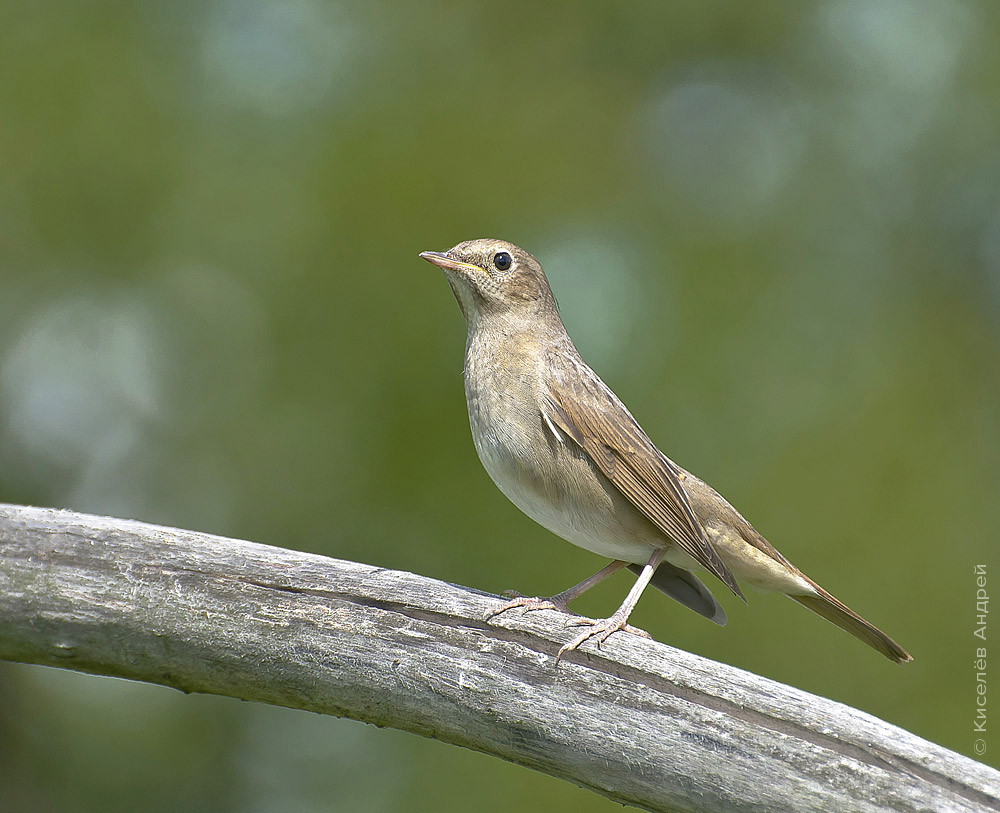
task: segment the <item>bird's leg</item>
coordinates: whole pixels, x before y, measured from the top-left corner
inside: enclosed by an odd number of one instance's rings
[[[597,622],[581,618],[571,623],[575,625],[586,625],[591,627],[558,650],[557,661],[565,652],[574,650],[590,638],[596,637],[598,646],[613,633],[620,630],[646,637],[651,637],[645,632],[627,624],[627,620],[664,556],[666,549],[657,549],[650,558],[620,607],[611,617]]]
[[[488,620],[508,610],[520,607],[526,612],[545,609],[555,609],[568,612],[568,604],[573,600],[594,586],[618,571],[626,565],[625,561],[615,560],[595,574],[564,591],[549,598],[530,597],[522,596],[512,591],[506,591],[502,594],[513,599],[489,611],[485,618]]]

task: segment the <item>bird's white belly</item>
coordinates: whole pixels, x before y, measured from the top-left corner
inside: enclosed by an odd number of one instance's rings
[[[534,460],[527,464],[512,457],[509,444],[501,445],[489,438],[479,438],[476,443],[477,452],[484,467],[501,492],[525,514],[548,530],[571,543],[604,557],[644,564],[656,548],[663,546],[664,541],[654,529],[603,476],[595,477],[595,471],[588,460],[565,449],[557,449],[557,456],[543,461]],[[560,476],[553,476],[549,471],[556,463],[560,468]],[[541,454],[546,454],[552,447],[547,447]]]

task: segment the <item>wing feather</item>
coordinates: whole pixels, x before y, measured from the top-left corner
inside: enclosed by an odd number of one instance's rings
[[[543,417],[575,442],[622,494],[668,537],[739,596],[744,597],[735,578],[712,546],[683,488],[683,472],[659,451],[613,392],[585,364],[573,362],[573,370],[565,370],[566,357],[561,355],[553,365],[554,378],[543,398]]]

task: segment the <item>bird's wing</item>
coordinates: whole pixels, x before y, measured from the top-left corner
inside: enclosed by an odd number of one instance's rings
[[[659,451],[617,397],[585,364],[560,353],[552,356],[550,367],[553,377],[542,397],[543,417],[573,440],[621,493],[670,539],[730,588],[738,597],[744,597],[734,576],[712,546],[701,523],[694,512],[682,484],[683,472]]]
[[[691,572],[675,566],[668,562],[664,561],[657,566],[649,585],[656,588],[683,605],[707,618],[720,626],[725,626],[727,621],[726,613],[707,587]],[[627,568],[637,576],[642,572],[643,566],[631,563]]]

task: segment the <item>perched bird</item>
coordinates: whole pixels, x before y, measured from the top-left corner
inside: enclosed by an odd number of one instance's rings
[[[560,649],[559,656],[594,637],[599,644],[617,630],[647,635],[626,623],[643,590],[650,583],[687,607],[724,626],[726,613],[693,570],[707,570],[743,599],[738,580],[762,589],[783,593],[842,628],[897,663],[913,660],[896,642],[847,607],[790,563],[715,490],[661,453],[618,398],[581,358],[562,322],[547,279],[535,258],[515,245],[494,238],[463,242],[446,252],[422,252],[420,257],[442,268],[466,320],[465,389],[474,444],[482,464],[499,489],[530,518],[571,543],[615,561],[593,576],[550,599],[518,597],[492,610],[488,618],[513,608],[566,610],[570,601],[626,565],[639,576],[619,609],[605,620],[576,619],[586,629]]]

